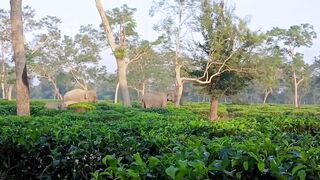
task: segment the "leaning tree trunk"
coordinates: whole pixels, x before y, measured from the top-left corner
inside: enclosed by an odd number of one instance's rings
[[[266,104],[267,99],[272,91],[272,89],[268,90],[267,88],[265,91],[264,99],[263,100],[263,104]]]
[[[53,79],[49,78],[49,80],[52,84],[54,88],[54,98],[58,99],[59,100],[63,100],[63,98],[58,87],[56,83]]]
[[[119,90],[120,90],[123,102],[123,105],[126,107],[131,107],[131,104],[130,99],[128,86],[127,81],[127,76],[126,72],[127,68],[127,65],[123,59],[117,59],[118,70],[118,74]]]
[[[114,97],[114,102],[115,104],[118,103],[118,99],[119,85],[119,80],[118,83],[117,83]]]
[[[17,115],[23,116],[28,115],[30,115],[30,102],[29,86],[27,74],[26,63],[26,57],[24,45],[23,33],[22,10],[22,0],[10,0],[11,12],[11,22],[12,36],[12,40],[14,55],[13,57],[15,61],[16,77],[17,102]]]
[[[214,97],[211,98],[210,114],[210,120],[217,120],[218,118],[218,98]]]

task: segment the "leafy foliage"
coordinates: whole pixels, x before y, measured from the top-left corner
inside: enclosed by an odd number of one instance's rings
[[[171,106],[166,110],[146,110],[138,108],[124,108],[118,105],[108,105],[101,103],[95,105],[96,110],[84,113],[75,113],[71,111],[57,111],[50,115],[36,114],[32,117],[0,116],[0,162],[1,177],[17,179],[26,178],[79,179],[83,178],[104,179],[209,179],[237,178],[241,179],[264,178],[286,178],[317,179],[320,174],[318,165],[320,161],[319,136],[320,125],[319,116],[319,107],[306,106],[299,109],[294,109],[289,106],[267,105],[262,106],[236,105],[222,105],[219,112],[234,119],[212,123],[202,119],[200,113],[208,110],[208,104],[187,104],[185,108],[177,109]],[[14,104],[14,102],[1,102],[1,107]]]
[[[85,111],[95,110],[96,108],[95,106],[90,103],[75,103],[77,104],[73,104],[69,106],[68,105],[68,109],[75,110],[73,111],[80,112],[78,111],[82,112],[80,111],[87,112]]]

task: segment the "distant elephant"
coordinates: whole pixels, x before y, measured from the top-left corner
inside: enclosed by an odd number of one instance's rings
[[[97,102],[97,96],[96,91],[92,90],[74,89],[72,90],[67,92],[64,96],[64,106],[67,107],[72,104],[83,102]]]
[[[63,104],[60,102],[47,102],[45,105],[46,108],[49,109],[63,110],[64,108]]]
[[[146,92],[141,98],[141,106],[144,108],[166,108],[167,104],[167,101],[173,101],[172,96],[168,94],[160,92]]]

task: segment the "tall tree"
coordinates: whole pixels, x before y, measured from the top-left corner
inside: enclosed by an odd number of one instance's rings
[[[205,1],[202,5],[202,13],[200,18],[201,24],[201,31],[204,38],[204,43],[200,43],[199,46],[205,54],[205,57],[199,61],[202,66],[200,70],[193,71],[193,75],[199,77],[195,80],[190,80],[203,86],[207,94],[211,95],[211,102],[210,119],[214,120],[218,118],[217,109],[218,111],[218,98],[222,96],[229,96],[237,93],[249,84],[247,82],[252,79],[252,72],[253,68],[256,63],[252,57],[255,49],[263,40],[259,34],[250,30],[245,22],[239,18],[235,17],[233,11],[225,6],[224,1],[214,2]],[[209,61],[205,59],[210,59]],[[208,64],[213,64],[209,66]]]
[[[89,89],[100,74],[105,72],[104,67],[99,67],[97,63],[101,60],[100,53],[101,46],[99,43],[100,41],[99,32],[90,26],[82,26],[79,33],[76,34],[74,38],[68,36],[60,37],[60,33],[57,28],[54,32],[52,27],[52,35],[46,37],[47,39],[51,39],[49,44],[38,51],[31,56],[29,66],[31,70],[38,78],[47,80],[51,83],[54,89],[54,96],[58,99],[62,99],[58,81],[62,74],[69,75],[73,80],[78,88]],[[55,24],[54,22],[59,23],[56,21],[52,21],[51,25]]]
[[[290,67],[291,76],[293,84],[294,92],[294,103],[295,107],[299,107],[299,96],[298,91],[299,85],[306,79],[303,76],[305,68],[300,66],[304,64],[303,61],[303,56],[301,53],[297,52],[298,48],[303,47],[311,47],[313,43],[312,42],[317,36],[315,31],[313,30],[313,26],[309,24],[303,24],[299,25],[293,25],[288,29],[274,28],[267,33],[272,37],[269,41],[274,41],[277,45],[281,47],[283,55],[287,62]]]
[[[11,80],[16,78],[14,76],[13,78],[13,74],[11,74],[10,75],[12,66],[11,59],[13,55],[12,48],[11,27],[10,12],[3,9],[0,9],[0,49],[1,53],[0,58],[0,81],[2,94],[2,98],[9,99],[10,99],[13,86],[14,86],[15,81]],[[39,28],[39,23],[35,20],[34,15],[35,17],[35,12],[31,7],[27,6],[26,6],[24,7],[23,8],[22,14],[23,24],[23,32],[26,33],[36,30]]]
[[[184,59],[183,52],[186,47],[187,38],[187,34],[191,34],[190,31],[193,28],[190,28],[190,24],[194,19],[195,13],[199,6],[199,1],[191,0],[156,0],[150,11],[150,15],[154,16],[156,12],[158,13],[162,13],[161,16],[162,19],[155,27],[156,30],[162,32],[162,35],[165,39],[164,43],[165,49],[170,52],[174,52],[172,59],[174,65],[175,79],[175,103],[176,107],[179,107],[181,103],[181,99],[184,85],[187,81],[184,77],[186,75],[183,71],[183,68],[186,64],[186,59]]]
[[[257,60],[258,58],[257,71],[258,71],[257,76],[253,82],[255,87],[256,87],[256,90],[263,92],[263,101],[262,99],[263,104],[265,104],[270,94],[280,86],[280,81],[282,77],[282,72],[283,63],[282,59],[281,54],[278,48],[271,47],[266,47],[262,49],[262,52],[258,55]]]
[[[120,8],[115,8],[110,12],[105,12],[101,0],[95,0],[97,9],[101,18],[104,31],[105,31],[107,41],[116,60],[117,64],[117,70],[119,87],[121,94],[124,106],[129,108],[131,105],[130,97],[128,88],[127,75],[127,68],[130,63],[140,59],[145,53],[149,48],[141,49],[134,53],[135,55],[130,58],[128,56],[129,47],[137,40],[137,34],[135,30],[136,24],[133,17],[134,13],[137,10],[130,8],[126,5],[124,5]]]
[[[14,58],[16,71],[16,80],[17,102],[17,115],[23,116],[30,115],[30,98],[29,85],[26,66],[26,55],[24,45],[23,27],[22,16],[22,0],[10,0],[11,14],[10,12],[11,18],[12,40],[14,54]]]
[[[50,83],[51,83],[54,89],[54,98],[62,100],[62,96],[58,87],[57,84],[56,76],[62,72],[61,63],[57,61],[57,48],[59,48],[59,41],[61,37],[59,26],[61,24],[61,20],[55,17],[49,16],[43,18],[39,21],[39,25],[41,25],[44,32],[35,36],[33,43],[34,48],[28,49],[28,70],[31,72],[28,74],[35,74],[38,78],[42,79],[46,79]],[[33,45],[28,45],[31,46]]]
[[[143,60],[134,62],[128,66],[128,79],[130,88],[135,90],[139,95],[143,95],[147,91],[160,91],[167,92],[172,83],[172,72],[169,66],[170,61],[168,59],[166,54],[161,54],[151,50],[143,57]]]

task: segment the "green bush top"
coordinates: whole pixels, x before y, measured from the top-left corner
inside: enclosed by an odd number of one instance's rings
[[[95,109],[85,113],[76,113],[72,111],[49,111],[41,109],[31,117],[21,117],[5,115],[0,116],[0,163],[0,178],[17,179],[25,178],[30,179],[40,178],[63,179],[83,179],[87,178],[100,179],[242,179],[318,179],[320,172],[320,127],[319,106],[309,106],[294,110],[291,106],[269,105],[222,105],[219,113],[233,118],[216,122],[207,121],[205,113],[209,110],[209,104],[187,104],[179,110],[171,105],[166,109],[158,109],[124,108],[118,105],[99,103],[94,105]]]

